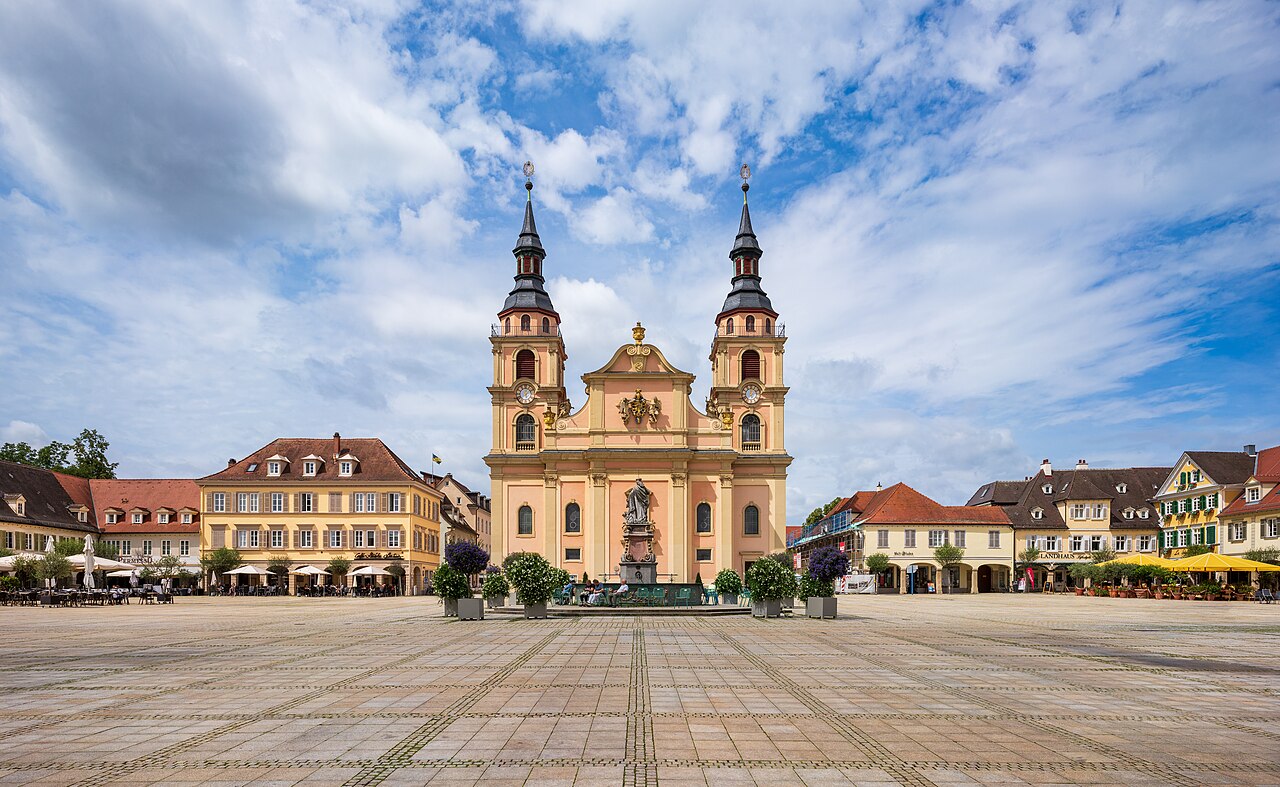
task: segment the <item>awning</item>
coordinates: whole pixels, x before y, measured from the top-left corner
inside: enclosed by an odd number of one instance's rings
[[[1236,571],[1280,571],[1280,566],[1216,553],[1206,553],[1174,561],[1168,566],[1171,570],[1183,572],[1213,572]]]

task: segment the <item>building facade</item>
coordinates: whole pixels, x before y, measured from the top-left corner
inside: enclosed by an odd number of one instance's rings
[[[44,552],[48,539],[83,538],[88,534],[98,535],[98,528],[93,516],[93,504],[89,480],[44,469],[0,460],[0,546],[15,552]]]
[[[336,432],[332,438],[279,438],[240,460],[229,460],[227,468],[200,480],[200,541],[203,552],[228,547],[238,550],[246,564],[266,569],[273,559],[285,559],[293,571],[308,565],[324,570],[332,558],[349,558],[352,571],[368,566],[390,572],[409,594],[425,590],[439,565],[442,547],[440,512],[443,495],[399,458],[381,440],[373,438],[342,439]],[[297,575],[289,573],[290,589],[296,585]]]
[[[488,497],[472,490],[460,482],[450,473],[440,476],[424,472],[423,477],[444,495],[445,500],[443,525],[445,529],[445,544],[458,539],[474,541],[487,551],[492,551],[490,503]]]
[[[672,365],[657,346],[646,344],[643,326],[582,326],[587,330],[614,330],[630,337],[602,367],[582,376],[588,398],[575,408],[567,395],[564,376],[566,348],[559,317],[543,284],[544,251],[536,229],[530,198],[515,253],[516,281],[493,327],[492,448],[485,460],[491,473],[494,562],[511,552],[536,551],[573,574],[608,580],[620,575],[624,561],[644,562],[660,581],[691,582],[698,575],[707,580],[723,567],[741,571],[766,554],[784,549],[786,472],[792,458],[785,451],[784,331],[761,283],[759,264],[762,253],[752,227],[745,197],[738,234],[729,256],[733,269],[730,292],[716,318],[711,350],[712,384],[705,406],[697,407],[688,398],[695,376]],[[623,537],[629,491],[644,488],[650,522],[642,545]]]
[[[1245,454],[1254,456],[1254,468],[1244,482],[1242,491],[1230,502],[1225,505],[1218,517],[1218,550],[1223,554],[1240,557],[1256,550],[1280,549],[1280,446],[1255,451],[1253,446],[1245,446]]]
[[[1234,452],[1193,451],[1184,453],[1168,474],[1153,498],[1160,512],[1159,548],[1166,557],[1181,558],[1189,546],[1206,546],[1217,552],[1222,535],[1218,527],[1218,515],[1242,494],[1247,480],[1253,472],[1256,457],[1248,451]]]
[[[195,481],[188,479],[95,479],[89,482],[92,495],[94,517],[101,531],[101,539],[117,548],[119,561],[144,567],[166,556],[177,556],[184,566],[198,571],[200,563],[200,491]]]
[[[1159,554],[1159,517],[1151,499],[1169,472],[1169,468],[1090,468],[1085,460],[1080,460],[1073,470],[1055,471],[1047,458],[1035,476],[1019,481],[996,481],[981,486],[968,501],[968,506],[1000,508],[1006,512],[1016,534],[1019,559],[1024,551],[1033,548],[1039,552],[1031,573],[1036,588],[1049,581],[1063,587],[1072,584],[1067,570],[1072,563],[1091,561],[1094,551],[1112,550],[1121,555],[1137,553]]]

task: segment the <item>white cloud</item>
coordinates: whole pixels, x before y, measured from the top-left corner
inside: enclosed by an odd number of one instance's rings
[[[0,441],[9,442],[24,442],[33,446],[42,446],[47,444],[50,439],[48,435],[39,425],[21,420],[14,419],[0,429]]]
[[[653,235],[653,224],[645,217],[637,204],[633,193],[623,188],[617,188],[572,215],[571,227],[576,234],[589,242],[597,244],[635,243],[650,240]]]

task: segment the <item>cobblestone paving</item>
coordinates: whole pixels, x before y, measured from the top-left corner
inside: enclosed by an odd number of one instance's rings
[[[0,608],[0,784],[444,784],[651,785],[1280,784],[1280,607],[1244,604],[1002,595],[993,597],[842,597],[840,619],[640,618],[462,622],[444,619],[434,599],[183,599],[173,606],[66,609]]]

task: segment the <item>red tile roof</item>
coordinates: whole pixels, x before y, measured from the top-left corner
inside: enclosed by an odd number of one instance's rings
[[[1280,446],[1260,450],[1257,456],[1257,464],[1254,476],[1258,480],[1265,483],[1280,483]]]
[[[1225,517],[1247,515],[1257,513],[1268,513],[1280,511],[1280,483],[1268,493],[1262,496],[1260,500],[1254,503],[1247,503],[1245,493],[1239,496],[1221,512],[1220,516]]]
[[[963,506],[944,506],[903,483],[899,483],[876,493],[859,520],[865,524],[943,524],[1010,525],[1009,519],[1003,510],[997,507]]]
[[[423,481],[419,475],[377,438],[339,438],[279,438],[230,466],[199,480],[219,482],[269,482],[275,484],[292,481],[308,483],[342,481],[388,482]],[[266,460],[278,454],[289,460],[280,476],[268,477]],[[303,476],[302,459],[312,455],[320,457],[324,462],[316,476]],[[354,473],[350,478],[339,476],[338,457],[352,455],[357,461]],[[336,457],[334,447],[337,439],[341,444]]]
[[[199,488],[193,479],[94,479],[88,483],[92,491],[94,515],[103,533],[133,533],[154,532],[199,533]],[[163,507],[174,511],[169,524],[159,524],[156,511]],[[124,512],[116,524],[107,524],[105,512],[110,507]],[[195,509],[192,524],[182,524],[179,512],[182,508]],[[144,509],[146,513],[142,524],[133,524],[130,512],[134,509]]]

